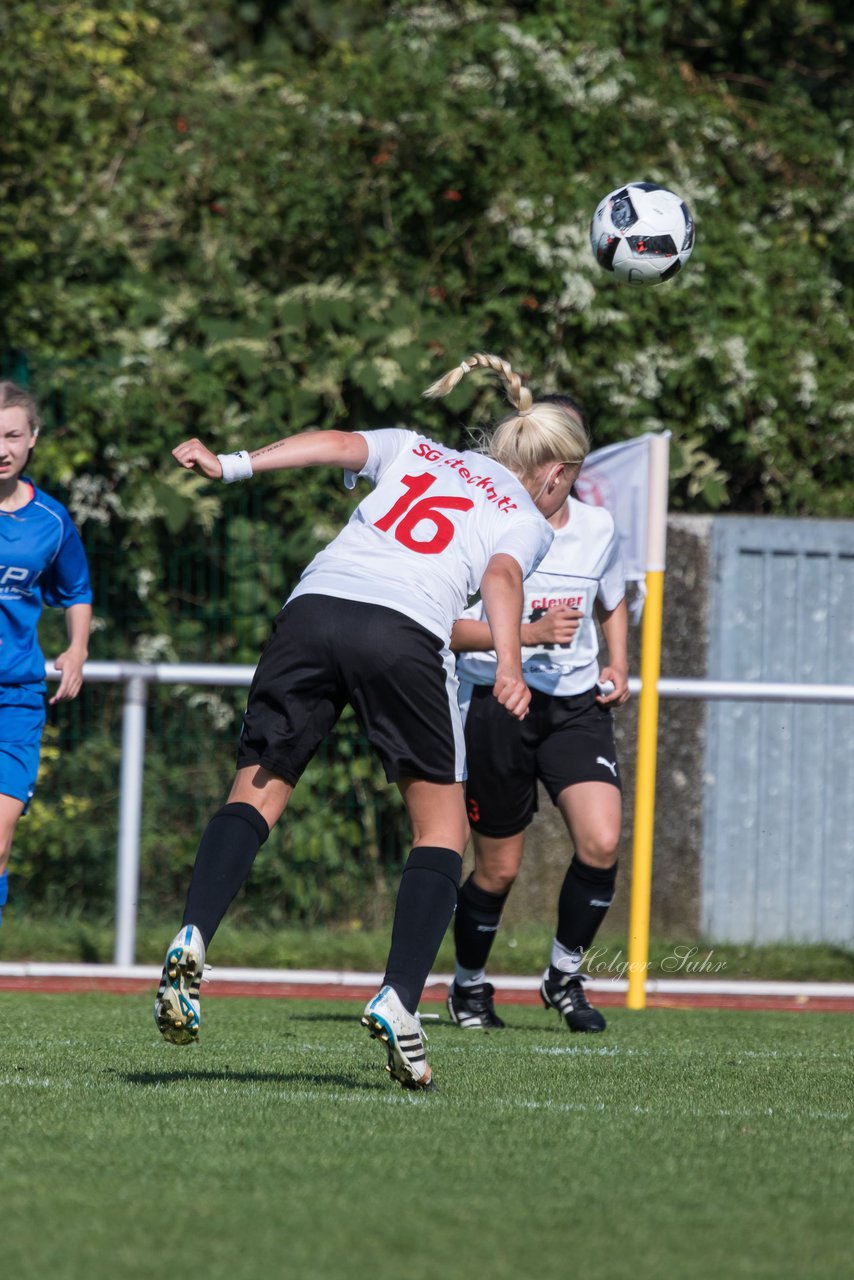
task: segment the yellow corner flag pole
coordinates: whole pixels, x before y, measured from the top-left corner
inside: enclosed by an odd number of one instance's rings
[[[646,974],[648,965],[659,703],[658,684],[660,672],[669,475],[669,437],[668,433],[650,439],[648,508],[646,586],[641,642],[641,687],[639,706],[632,872],[628,949],[628,989],[626,1007],[635,1011],[646,1008]]]

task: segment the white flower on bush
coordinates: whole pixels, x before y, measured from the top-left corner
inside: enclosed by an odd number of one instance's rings
[[[136,661],[145,664],[153,664],[163,660],[170,661],[175,661],[174,652],[172,645],[172,637],[165,635],[151,635],[141,634],[136,639],[134,647],[134,656]]]
[[[813,405],[818,389],[818,380],[814,371],[817,363],[815,353],[808,350],[800,350],[795,353],[793,361],[793,378],[795,385],[795,398],[798,404],[807,409]]]
[[[589,309],[597,296],[594,277],[598,277],[598,270],[590,250],[588,226],[577,219],[557,224],[551,221],[552,209],[548,202],[536,207],[529,198],[507,199],[490,207],[486,215],[492,225],[505,227],[508,241],[515,247],[530,255],[539,267],[558,271],[564,283],[560,295],[555,299],[543,301],[543,312],[560,316]]]
[[[137,574],[136,587],[136,591],[138,598],[142,601],[147,599],[156,576],[152,570],[148,568],[141,568]]]
[[[85,473],[72,478],[69,485],[70,492],[68,506],[75,524],[82,527],[88,520],[107,527],[111,522],[112,516],[121,513],[121,503],[117,495],[110,490],[108,481],[104,476]]]
[[[187,699],[187,705],[191,708],[201,708],[207,713],[213,727],[218,731],[224,730],[234,723],[237,714],[234,707],[230,705],[218,694],[210,691],[194,690]]]
[[[431,5],[421,5],[404,12],[407,26],[411,29],[426,32],[441,32],[456,29],[464,21],[470,22],[478,18],[487,16],[489,10],[475,6],[470,6],[467,12],[459,16]]]
[[[563,47],[543,43],[513,24],[506,23],[498,27],[511,48],[499,51],[496,60],[500,78],[512,84],[536,74],[565,107],[583,111],[599,105],[607,105],[619,99],[635,80],[624,62],[623,56],[618,49],[596,49],[589,45],[575,46],[571,56],[567,56]]]

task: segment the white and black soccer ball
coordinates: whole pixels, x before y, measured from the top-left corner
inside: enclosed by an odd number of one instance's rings
[[[627,184],[609,193],[598,205],[592,218],[590,233],[593,252],[599,265],[622,281],[636,285],[654,285],[670,279],[677,274],[690,257],[694,244],[694,221],[688,206],[676,193],[654,183],[638,182]]]

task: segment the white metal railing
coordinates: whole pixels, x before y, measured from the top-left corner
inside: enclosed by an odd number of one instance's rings
[[[124,966],[134,964],[139,881],[139,851],[144,773],[147,697],[149,684],[249,687],[255,668],[251,665],[109,662],[86,662],[83,679],[91,683],[124,683],[117,853],[116,924],[113,963]],[[811,684],[660,678],[657,685],[661,698],[839,704],[854,704],[854,685]],[[46,666],[47,680],[59,681],[60,672],[50,665]],[[633,695],[640,692],[641,680],[633,677],[628,682]]]

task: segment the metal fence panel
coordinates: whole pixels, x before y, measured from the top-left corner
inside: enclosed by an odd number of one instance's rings
[[[767,943],[791,941],[851,945],[854,940],[854,710],[849,706],[713,702],[708,707],[701,898],[702,932],[718,941]],[[718,518],[713,527],[708,675],[709,679],[849,683],[854,663],[854,521]]]

